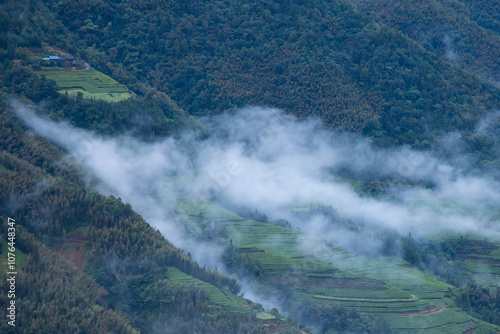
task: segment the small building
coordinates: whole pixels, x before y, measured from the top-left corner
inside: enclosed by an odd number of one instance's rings
[[[62,59],[58,56],[49,56],[42,59],[44,60],[56,62]]]
[[[76,64],[75,58],[71,56],[62,55],[61,57],[60,55],[60,60],[66,64],[67,65],[72,65]]]

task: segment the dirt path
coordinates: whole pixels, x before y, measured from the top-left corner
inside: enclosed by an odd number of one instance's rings
[[[85,63],[85,69],[81,70],[77,70],[80,71],[86,71],[90,70],[91,66],[86,62]]]
[[[423,311],[415,312],[405,313],[402,315],[407,316],[414,316],[431,314],[439,312],[443,310],[444,309],[438,306],[434,306],[434,307],[422,310]]]
[[[23,11],[23,12],[20,13],[19,18],[21,20],[22,20],[25,14],[28,10],[29,9],[28,5],[23,6],[25,7]]]

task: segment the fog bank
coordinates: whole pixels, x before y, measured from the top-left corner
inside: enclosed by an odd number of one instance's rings
[[[11,105],[31,129],[64,149],[81,166],[99,180],[97,190],[105,194],[112,194],[131,204],[133,208],[175,245],[190,252],[199,263],[217,267],[220,259],[220,246],[196,242],[187,236],[180,220],[189,218],[173,212],[178,201],[194,200],[201,204],[213,199],[258,210],[273,219],[283,218],[305,233],[362,253],[370,252],[378,247],[375,241],[321,214],[298,217],[295,211],[321,204],[332,207],[338,217],[371,231],[389,229],[404,234],[431,236],[449,229],[458,233],[473,233],[496,238],[499,232],[491,215],[498,215],[500,199],[499,184],[491,176],[468,173],[470,160],[456,156],[446,162],[433,153],[416,151],[406,146],[396,149],[382,149],[374,147],[369,140],[356,134],[326,130],[318,120],[299,121],[277,109],[258,107],[249,107],[201,120],[210,135],[206,138],[193,131],[187,131],[178,138],[167,138],[157,143],[145,143],[127,136],[104,138],[85,130],[73,128],[66,123],[56,123],[39,116],[17,102]],[[376,197],[355,190],[361,183],[382,180],[383,186]],[[460,135],[451,134],[442,140],[447,146],[460,144]],[[488,120],[484,120],[478,127],[486,127]]]

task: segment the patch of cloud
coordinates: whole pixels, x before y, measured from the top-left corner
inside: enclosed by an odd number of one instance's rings
[[[460,61],[460,57],[455,50],[454,46],[453,48],[454,39],[450,34],[446,34],[443,38],[445,57],[446,59],[451,62],[455,64],[456,64]]]
[[[471,160],[453,153],[452,145],[460,145],[460,134],[451,134],[442,140],[442,146],[449,155],[445,160],[435,152],[416,151],[406,146],[395,149],[382,149],[373,146],[369,140],[356,134],[330,131],[317,120],[299,121],[277,109],[258,107],[248,107],[201,120],[210,135],[206,138],[191,130],[176,138],[167,138],[155,143],[145,143],[127,136],[104,138],[87,131],[70,127],[67,123],[55,123],[37,115],[19,103],[13,101],[12,106],[29,127],[67,151],[72,158],[98,180],[97,189],[105,194],[112,194],[131,204],[133,208],[175,245],[190,252],[198,263],[221,268],[220,260],[224,245],[211,242],[202,242],[195,240],[187,234],[183,222],[188,221],[208,222],[211,218],[208,204],[213,199],[259,210],[271,218],[284,218],[307,235],[365,254],[376,252],[380,249],[380,242],[370,236],[378,231],[391,230],[404,234],[431,236],[442,232],[469,233],[498,238],[498,229],[491,217],[491,212],[499,213],[500,185],[493,177],[469,173]],[[362,194],[353,186],[352,180],[388,180],[405,181],[388,184],[382,195],[375,197]],[[330,205],[336,212],[334,216],[310,212],[307,207],[320,204]],[[188,201],[199,203],[186,211],[180,210],[179,204]],[[300,206],[310,213],[300,216],[293,210]],[[486,120],[478,125],[479,132],[494,120]],[[362,228],[361,232],[353,229],[352,224]]]

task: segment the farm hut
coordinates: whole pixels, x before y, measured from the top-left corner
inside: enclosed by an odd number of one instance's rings
[[[72,65],[76,64],[75,58],[71,56],[70,56],[62,55],[64,56],[60,56],[61,61],[65,63],[67,65]]]
[[[44,57],[43,60],[51,61],[53,62],[57,62],[62,59],[58,56],[47,56],[49,57]]]

